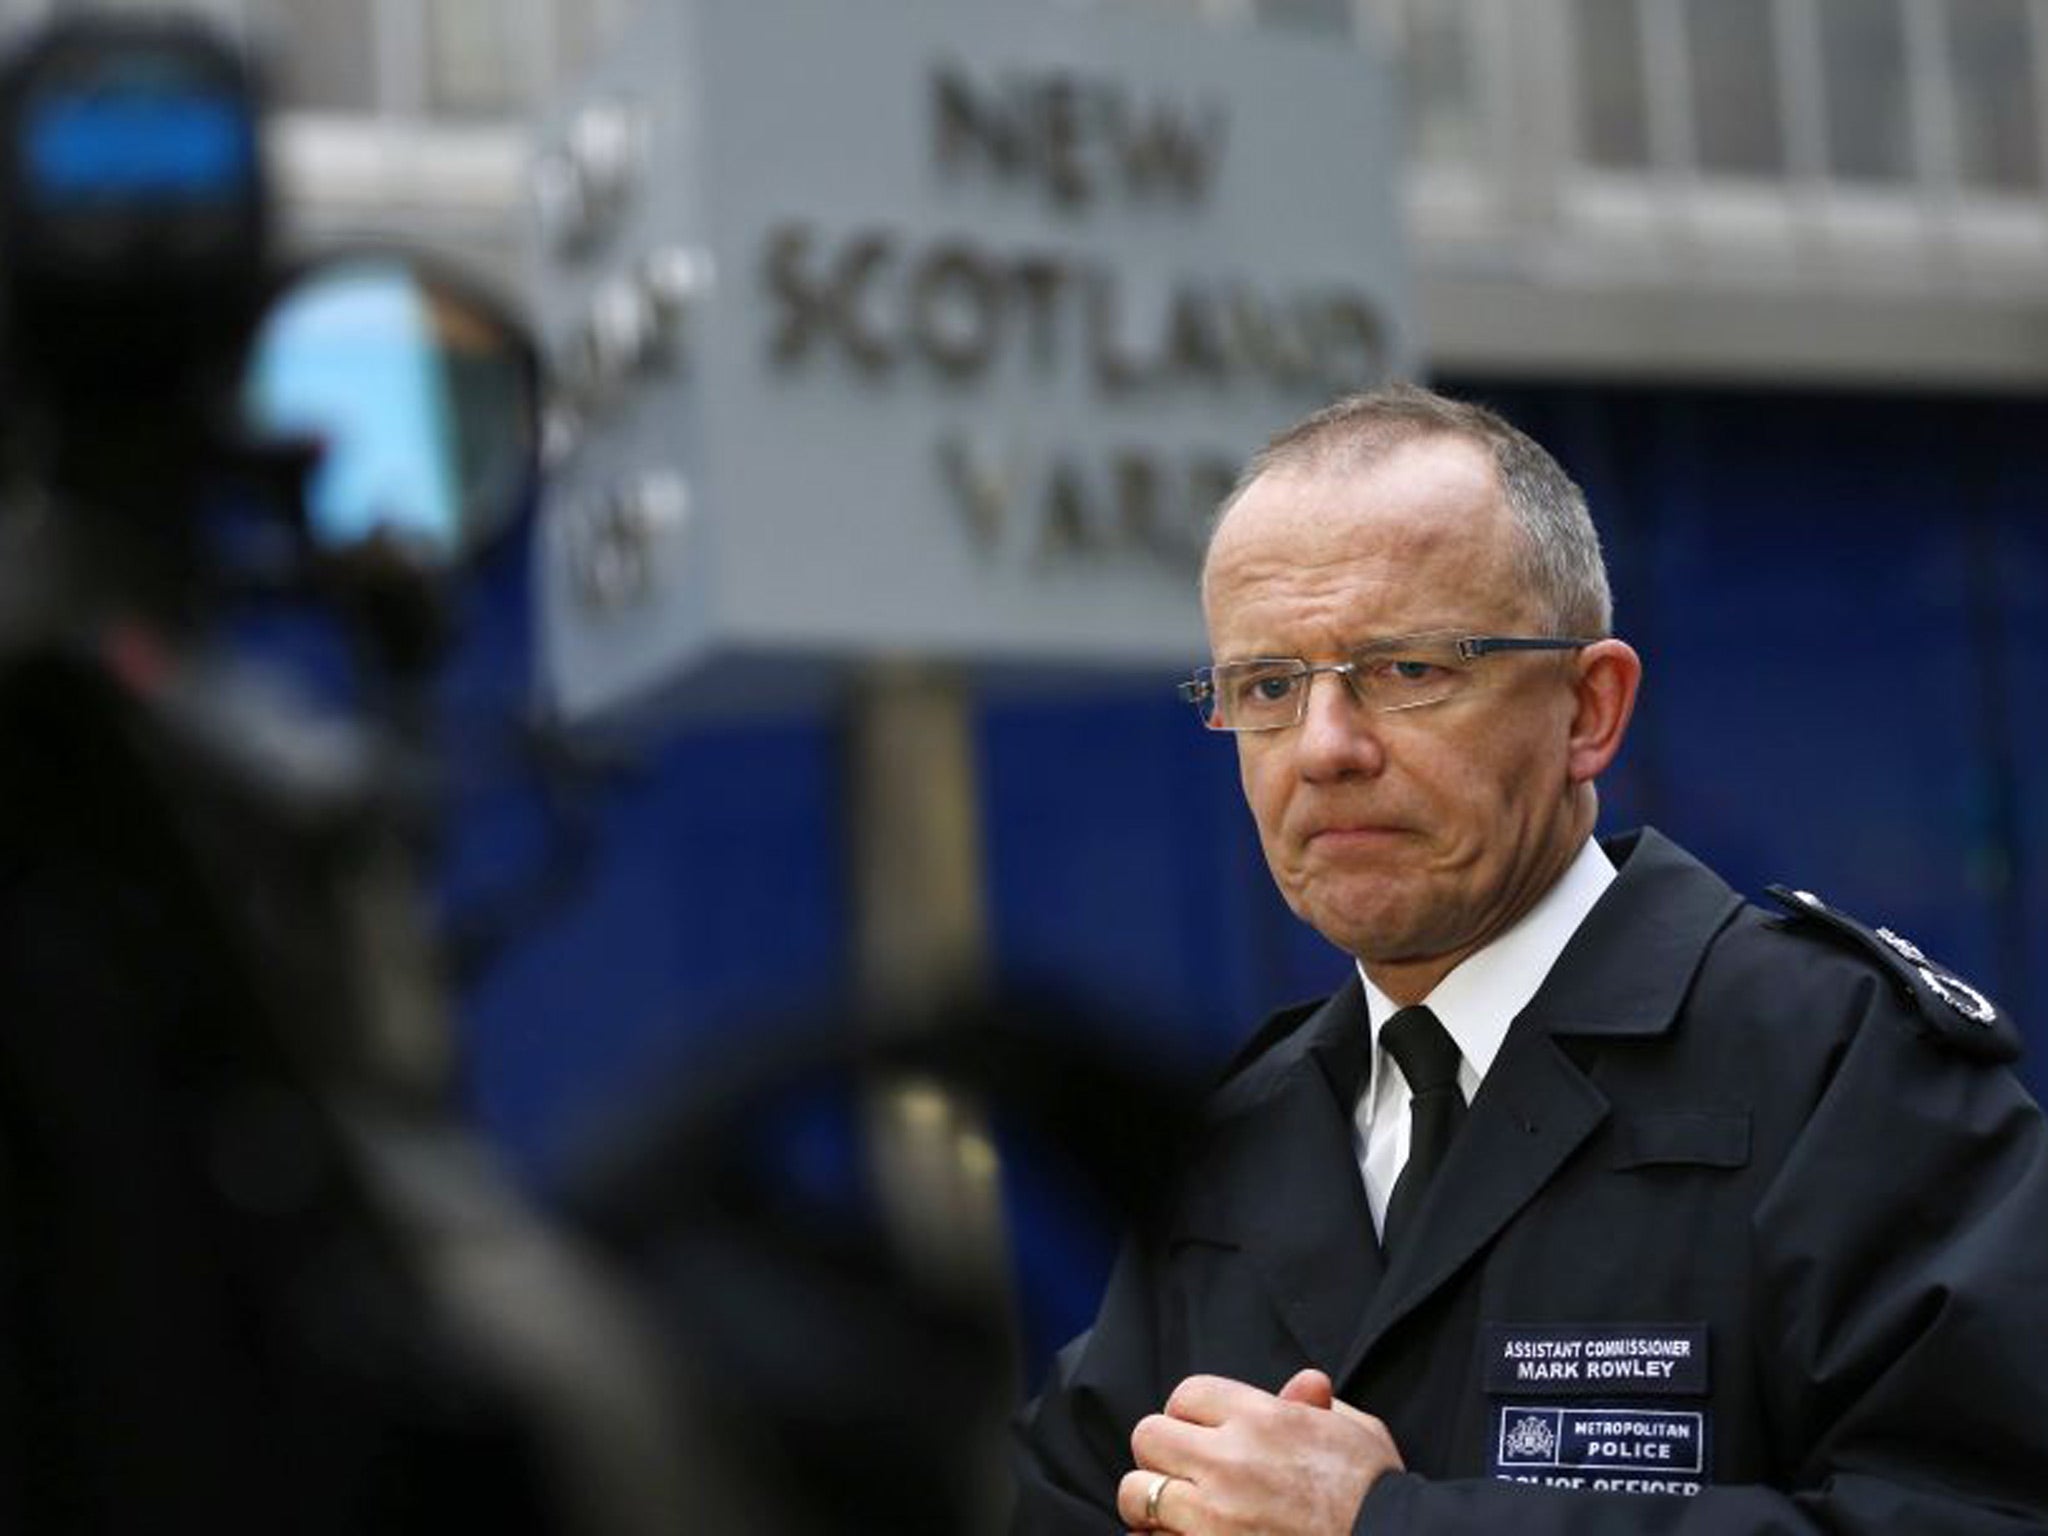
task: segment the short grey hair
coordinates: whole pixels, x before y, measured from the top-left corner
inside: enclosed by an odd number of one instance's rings
[[[1343,397],[1274,436],[1248,463],[1218,510],[1211,534],[1254,482],[1270,470],[1311,467],[1348,453],[1368,463],[1409,442],[1439,434],[1468,440],[1489,453],[1506,503],[1522,534],[1519,563],[1523,578],[1544,607],[1556,633],[1587,638],[1606,637],[1612,624],[1612,599],[1600,545],[1583,491],[1543,447],[1489,408],[1401,382]]]

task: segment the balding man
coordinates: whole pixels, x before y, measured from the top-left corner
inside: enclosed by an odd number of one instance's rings
[[[1203,593],[1214,662],[1185,686],[1208,725],[1235,734],[1244,790],[1274,878],[1294,911],[1357,961],[1357,976],[1328,1000],[1269,1020],[1215,1094],[1173,1199],[1125,1245],[1094,1329],[1067,1349],[1022,1425],[1020,1532],[1346,1533],[2012,1533],[2048,1531],[2048,1133],[2008,1069],[2018,1038],[1990,1000],[1886,930],[1871,931],[1798,891],[1766,913],[1653,830],[1596,842],[1596,781],[1620,750],[1643,668],[1611,633],[1607,581],[1582,494],[1541,448],[1490,412],[1402,386],[1341,402],[1273,440],[1226,504],[1208,552]]]

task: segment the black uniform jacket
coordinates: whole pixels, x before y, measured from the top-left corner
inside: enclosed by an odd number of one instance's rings
[[[1274,1391],[1302,1366],[1327,1370],[1342,1397],[1387,1421],[1407,1465],[1367,1493],[1355,1529],[1371,1536],[1641,1532],[2015,1533],[2048,1531],[2048,1140],[2040,1111],[2005,1066],[2018,1042],[2002,1018],[1977,1023],[1978,996],[1825,910],[1766,915],[1653,830],[1608,845],[1621,870],[1507,1036],[1407,1242],[1383,1263],[1358,1172],[1339,1060],[1368,1022],[1356,981],[1318,1007],[1278,1017],[1218,1093],[1176,1196],[1121,1253],[1094,1329],[1063,1350],[1044,1395],[1021,1417],[1019,1533],[1110,1532],[1132,1427],[1189,1374],[1213,1372]]]

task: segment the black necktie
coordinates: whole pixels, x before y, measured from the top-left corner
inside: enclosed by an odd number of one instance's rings
[[[1383,1219],[1382,1246],[1390,1254],[1423,1202],[1425,1192],[1445,1159],[1467,1108],[1456,1078],[1462,1054],[1430,1009],[1419,1005],[1399,1010],[1382,1028],[1379,1041],[1400,1068],[1412,1091],[1410,1151],[1393,1190]]]

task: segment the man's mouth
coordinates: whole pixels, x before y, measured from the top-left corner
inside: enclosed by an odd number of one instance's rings
[[[1312,831],[1306,841],[1311,847],[1343,848],[1352,847],[1365,848],[1394,842],[1409,836],[1407,829],[1395,825],[1370,822],[1347,822],[1323,826]]]

